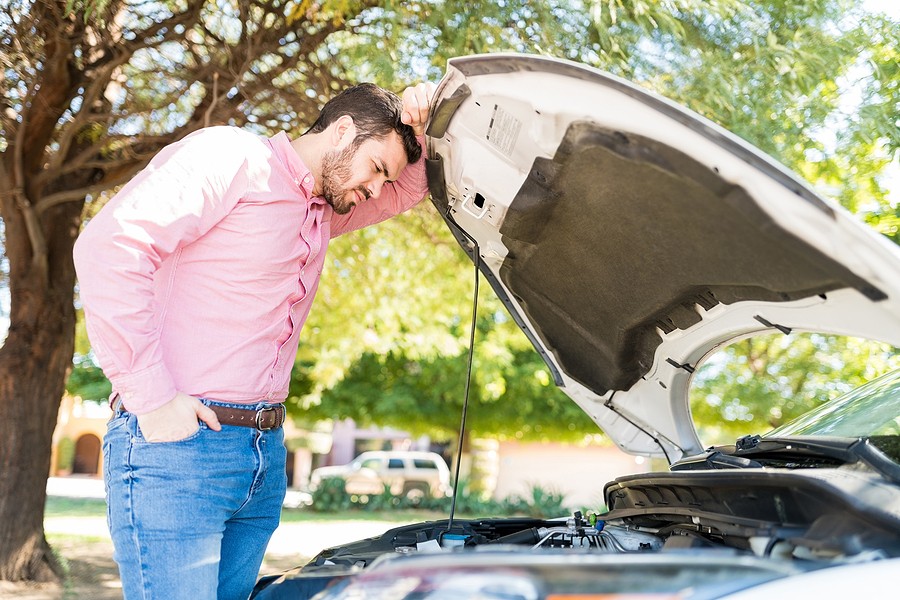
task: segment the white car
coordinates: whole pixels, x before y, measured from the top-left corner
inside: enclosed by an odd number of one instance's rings
[[[349,464],[323,467],[313,470],[310,477],[310,487],[315,490],[323,480],[330,478],[339,478],[344,481],[346,493],[357,495],[380,495],[387,489],[392,495],[413,498],[420,498],[427,494],[434,498],[442,498],[450,493],[450,478],[448,466],[443,458],[438,453],[421,451],[369,451],[362,453]]]
[[[555,381],[623,451],[667,460],[669,471],[621,477],[605,485],[607,513],[596,519],[577,514],[556,520],[520,519],[445,520],[396,528],[377,538],[328,549],[297,571],[259,584],[256,598],[297,598],[328,585],[318,598],[418,599],[459,598],[749,598],[895,596],[900,568],[900,372],[890,374],[768,435],[746,435],[731,446],[704,449],[688,408],[688,387],[699,364],[722,346],[755,334],[813,332],[860,337],[900,346],[900,248],[813,191],[793,174],[744,141],[686,109],[623,80],[572,62],[523,55],[487,55],[453,59],[439,88],[428,131],[428,167],[433,202],[455,236],[548,365]]]

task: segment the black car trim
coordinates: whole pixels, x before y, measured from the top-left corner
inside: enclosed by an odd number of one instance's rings
[[[655,473],[620,477],[605,486],[604,495],[609,512],[602,516],[604,520],[625,519],[635,523],[670,521],[674,515],[690,519],[698,518],[739,526],[804,528],[805,533],[800,536],[806,541],[817,540],[818,532],[831,531],[838,527],[851,538],[847,543],[857,543],[867,537],[871,540],[868,545],[881,548],[893,556],[900,556],[900,500],[895,492],[895,485],[886,482],[873,472],[870,476],[850,471],[843,472],[839,469],[802,471],[756,469],[728,471]],[[875,491],[884,486],[884,503],[862,499],[859,492],[864,485]]]
[[[426,130],[426,135],[432,137],[443,137],[453,116],[463,101],[471,95],[470,89],[464,84],[457,88],[447,97],[441,100],[440,102],[431,113],[429,123]]]

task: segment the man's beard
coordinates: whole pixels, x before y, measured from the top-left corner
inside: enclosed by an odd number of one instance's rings
[[[322,166],[322,180],[323,190],[322,195],[337,214],[347,214],[353,207],[355,203],[346,199],[346,194],[351,191],[343,186],[350,180],[352,175],[351,166],[353,158],[358,148],[358,144],[352,143],[340,151],[330,151],[323,157]],[[362,185],[355,189],[360,192],[364,199],[368,199],[370,195],[369,191]]]

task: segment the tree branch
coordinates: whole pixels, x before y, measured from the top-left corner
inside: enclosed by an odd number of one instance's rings
[[[110,190],[115,187],[125,183],[132,177],[133,173],[132,169],[127,169],[125,173],[114,179],[93,185],[70,190],[66,190],[48,195],[40,200],[36,205],[36,209],[39,214],[43,214],[52,207],[71,201],[82,200],[88,196]],[[122,161],[123,165],[131,162],[139,165],[139,161]]]
[[[134,38],[124,43],[120,43],[115,46],[107,46],[109,52],[103,54],[122,54],[130,58],[136,52],[141,49],[157,46],[177,36],[184,36],[176,31],[176,25],[183,25],[185,30],[189,30],[198,20],[205,0],[189,0],[187,10],[172,15],[167,19],[155,22],[145,29],[132,31]],[[106,61],[101,59],[90,66],[101,68]],[[166,31],[159,38],[159,31]]]
[[[218,72],[213,72],[212,99],[204,114],[204,127],[208,127],[210,124],[210,117],[217,104],[218,104],[219,98],[218,92],[219,76]]]
[[[50,170],[58,169],[66,157],[74,136],[91,120],[92,108],[107,88],[116,69],[128,62],[137,50],[157,46],[181,34],[176,33],[176,25],[181,24],[187,29],[199,16],[203,1],[194,1],[186,11],[174,15],[168,19],[156,23],[144,30],[134,32],[135,38],[129,43],[99,48],[99,59],[86,66],[85,73],[93,73],[87,78],[92,81],[83,94],[81,106],[78,112],[74,115],[72,123],[65,130],[60,140],[58,150],[51,161]],[[155,38],[163,28],[167,28],[161,37]]]
[[[41,172],[36,179],[41,189],[45,186],[64,176],[82,169],[93,168],[104,170],[118,168],[119,163],[108,158],[98,157],[99,153],[117,141],[128,141],[127,145],[116,150],[120,155],[127,156],[130,161],[138,156],[132,149],[139,144],[148,144],[154,148],[154,152],[172,139],[170,135],[151,136],[142,134],[138,136],[124,135],[115,135],[105,137],[71,157],[55,169],[48,168]]]
[[[37,215],[26,194],[25,187],[25,172],[24,157],[25,133],[28,126],[28,117],[31,111],[23,109],[13,148],[13,183],[11,191],[12,197],[16,207],[22,214],[32,251],[32,267],[42,283],[46,284],[49,270],[46,240]],[[32,82],[23,99],[23,108],[31,101],[35,93],[36,82]]]
[[[97,102],[109,84],[113,73],[120,65],[109,65],[103,69],[109,71],[104,79],[97,79],[83,94],[81,108],[70,123],[64,127],[58,148],[51,161],[47,170],[38,177],[42,184],[56,176],[47,175],[48,172],[70,172],[74,170],[71,163],[77,166],[79,161],[84,161],[84,151],[80,153],[74,158],[66,158],[75,136],[89,123],[122,118],[122,114],[105,112],[101,113],[90,110],[90,106]],[[177,99],[183,94],[183,90],[179,90],[170,95],[163,97],[157,104],[164,106]],[[117,136],[108,136],[91,148],[106,146],[106,141]]]

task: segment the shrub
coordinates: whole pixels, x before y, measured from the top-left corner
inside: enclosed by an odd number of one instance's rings
[[[68,437],[64,437],[57,443],[57,457],[56,464],[57,472],[66,473],[70,473],[73,468],[75,452],[75,441]]]
[[[532,485],[529,494],[525,497],[513,495],[501,500],[495,500],[478,491],[473,491],[466,480],[460,483],[456,504],[456,514],[471,517],[529,516],[537,518],[553,518],[570,514],[563,504],[564,499],[562,494],[539,485]],[[312,509],[319,512],[337,512],[350,510],[381,511],[404,509],[420,509],[448,513],[451,506],[451,497],[435,498],[427,494],[421,498],[412,499],[392,494],[387,485],[381,494],[373,495],[351,495],[346,492],[344,479],[338,478],[328,478],[321,481],[319,486],[312,494],[313,500]]]
[[[312,493],[312,503],[311,508],[318,512],[335,512],[347,510],[353,507],[353,503],[350,496],[346,491],[345,486],[345,481],[340,478],[327,478],[322,480],[318,486]]]
[[[545,518],[551,518],[565,515],[569,512],[564,505],[564,496],[556,490],[545,488],[539,484],[531,485],[530,493],[530,497],[525,503],[525,509],[530,516]]]
[[[388,485],[384,485],[382,493],[377,495],[370,495],[365,503],[361,503],[357,504],[356,508],[361,508],[365,510],[378,511],[390,510],[400,508],[408,508],[406,498],[400,497],[392,494]]]

